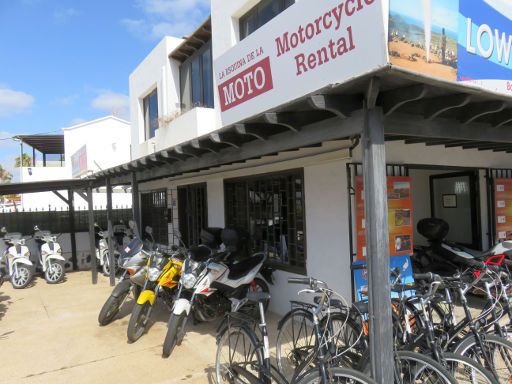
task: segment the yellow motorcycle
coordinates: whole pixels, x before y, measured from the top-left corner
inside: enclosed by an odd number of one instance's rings
[[[187,253],[181,249],[177,249],[170,255],[165,255],[159,252],[153,252],[149,258],[145,270],[146,279],[142,290],[132,311],[127,330],[127,337],[130,342],[135,342],[142,336],[149,322],[153,309],[159,297],[171,310],[173,305],[175,296],[175,290],[178,285],[181,276],[182,266]]]

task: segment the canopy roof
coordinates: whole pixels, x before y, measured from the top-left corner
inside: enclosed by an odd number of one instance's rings
[[[19,139],[24,143],[44,154],[65,154],[64,143],[64,135],[20,135],[15,137]]]

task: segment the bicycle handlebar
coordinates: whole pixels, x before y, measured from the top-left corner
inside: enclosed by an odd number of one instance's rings
[[[301,278],[289,277],[288,279],[288,283],[293,284],[312,285],[314,281],[314,279],[308,277],[306,278]]]

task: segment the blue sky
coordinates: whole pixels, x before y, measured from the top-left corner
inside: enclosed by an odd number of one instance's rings
[[[171,35],[180,37],[193,31],[209,14],[210,0],[94,0],[82,1],[60,0],[0,0],[0,164],[5,168],[12,170],[15,157],[19,154],[19,145],[8,138],[18,134],[42,133],[58,131],[62,128],[115,113],[122,118],[129,118],[128,101],[128,76],[164,35]]]
[[[458,31],[458,0],[431,0],[432,12],[432,21],[434,25],[442,26],[455,33]],[[423,20],[423,0],[391,0],[390,11],[402,14],[417,20]],[[491,0],[494,1],[502,1],[500,0]]]

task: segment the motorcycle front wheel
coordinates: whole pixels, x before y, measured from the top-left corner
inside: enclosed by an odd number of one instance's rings
[[[50,263],[50,264],[45,272],[45,280],[46,280],[48,284],[56,284],[60,282],[64,279],[65,273],[64,265],[62,263],[56,262],[52,262],[54,263]]]
[[[128,326],[127,332],[127,336],[128,340],[132,343],[138,340],[143,334],[146,328],[149,318],[151,309],[151,305],[148,301],[143,304],[136,303],[133,309]]]
[[[15,272],[14,271],[11,277],[11,283],[14,289],[22,289],[26,287],[30,282],[32,277],[32,273],[29,267],[25,265],[18,265],[16,269],[17,269],[17,273]]]
[[[100,326],[104,326],[110,324],[118,313],[120,308],[120,306],[124,299],[124,297],[116,297],[111,295],[104,304],[100,312],[98,317],[98,321]]]
[[[179,315],[172,313],[169,320],[167,333],[164,342],[163,347],[162,358],[168,358],[171,354],[173,350],[176,345],[180,345],[182,340],[184,336],[184,325],[187,317],[186,313],[182,313]]]

